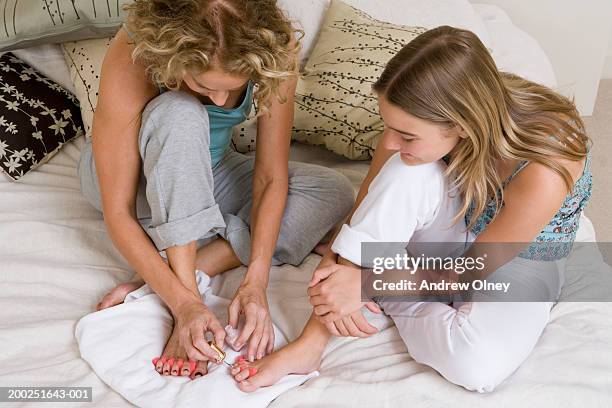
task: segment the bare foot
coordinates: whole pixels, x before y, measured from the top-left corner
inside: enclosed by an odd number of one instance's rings
[[[314,248],[313,252],[323,257],[331,245],[331,240],[330,242],[324,243],[320,243]]]
[[[161,357],[153,360],[157,372],[163,375],[182,376],[188,376],[193,379],[207,374],[207,361],[199,361],[195,362],[189,359],[186,352],[179,342],[178,331],[176,325],[165,347]]]
[[[239,388],[244,392],[252,392],[261,387],[273,385],[277,382],[284,376],[290,374],[307,374],[318,369],[320,364],[322,353],[326,344],[316,346],[299,337],[298,339],[277,351],[269,355],[250,363],[242,358],[237,359],[230,371],[236,381]]]
[[[102,299],[97,305],[96,310],[99,311],[119,304],[123,302],[126,296],[131,292],[141,287],[145,283],[142,281],[134,281],[132,282],[124,283],[118,285],[105,295]]]

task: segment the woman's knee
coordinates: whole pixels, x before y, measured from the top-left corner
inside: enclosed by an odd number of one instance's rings
[[[206,147],[209,143],[209,137],[210,127],[208,114],[203,104],[194,96],[182,91],[171,91],[163,93],[149,102],[143,111],[139,138],[140,142],[141,154],[145,152],[147,144],[153,136],[162,145],[171,138],[173,144],[183,141],[187,142],[193,141]]]
[[[349,180],[342,174],[325,167],[299,163],[296,167],[293,163],[290,168],[289,183],[289,198],[281,224],[279,237],[274,257],[280,262],[298,265],[337,222],[342,221],[349,212],[354,202],[354,190]]]
[[[355,191],[352,184],[348,178],[341,173],[330,168],[310,164],[300,163],[290,167],[289,180],[289,190],[290,194],[299,192],[303,195],[309,196],[309,210],[318,216],[327,214],[326,218],[330,218],[335,222],[340,220],[348,214],[354,203]]]

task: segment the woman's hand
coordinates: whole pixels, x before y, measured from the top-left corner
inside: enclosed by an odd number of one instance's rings
[[[275,337],[266,294],[266,282],[252,281],[246,279],[238,289],[229,307],[229,323],[233,328],[238,328],[239,318],[240,314],[245,314],[245,324],[238,338],[235,342],[237,348],[241,348],[248,340],[247,357],[249,361],[253,362],[255,358],[259,359],[273,351]]]
[[[191,360],[212,361],[219,361],[217,352],[210,347],[206,340],[205,335],[206,332],[212,332],[216,345],[224,345],[225,331],[214,314],[198,299],[180,305],[174,314],[175,324],[178,329],[180,343]]]
[[[315,314],[318,320],[325,324],[331,332],[335,334],[331,327],[333,323],[356,312],[363,317],[359,310],[363,305],[376,314],[382,312],[374,302],[361,302],[361,271],[359,267],[337,264],[334,264],[316,269],[309,284],[308,294]],[[344,323],[352,327],[353,323],[363,333],[369,333],[373,327],[357,315]],[[337,328],[339,333],[350,333],[350,331]]]

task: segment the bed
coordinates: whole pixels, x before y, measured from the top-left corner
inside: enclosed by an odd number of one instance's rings
[[[132,279],[133,272],[109,239],[101,214],[88,204],[80,192],[76,166],[84,140],[81,136],[68,144],[46,164],[16,183],[10,182],[7,176],[0,174],[0,278],[2,285],[0,296],[0,386],[93,386],[93,401],[86,406],[113,407],[132,406],[127,401],[99,379],[80,355],[74,336],[75,323],[83,316],[92,312],[101,296],[117,284]],[[331,341],[323,358],[320,376],[283,394],[272,403],[272,407],[347,406],[355,407],[384,406],[436,407],[440,406],[471,407],[475,406],[606,407],[612,403],[612,303],[567,303],[559,303],[553,310],[550,322],[532,355],[518,371],[492,394],[479,394],[467,391],[446,381],[433,370],[412,360],[391,321],[381,315],[373,320],[381,332],[367,339],[342,338]],[[515,26],[500,8],[478,4],[475,8],[483,20],[491,36],[494,57],[501,68],[552,86],[555,80],[551,65],[536,41]],[[310,312],[304,289],[320,257],[312,253],[299,267],[286,265],[272,268],[268,293],[272,316],[285,335],[291,339],[299,334]],[[347,175],[357,189],[370,163],[350,161],[317,147],[294,144],[291,151],[292,159],[316,163],[334,168]],[[245,271],[242,267],[214,279],[213,290],[221,297],[231,298]],[[568,270],[575,274],[594,268],[610,270],[600,257],[573,256],[568,260]],[[578,241],[595,241],[594,231],[589,220],[583,216]]]

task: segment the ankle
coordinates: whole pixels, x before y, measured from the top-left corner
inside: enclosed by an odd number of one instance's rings
[[[299,347],[308,350],[309,354],[315,353],[320,356],[324,351],[329,339],[329,336],[325,336],[313,334],[302,333],[294,342]]]

